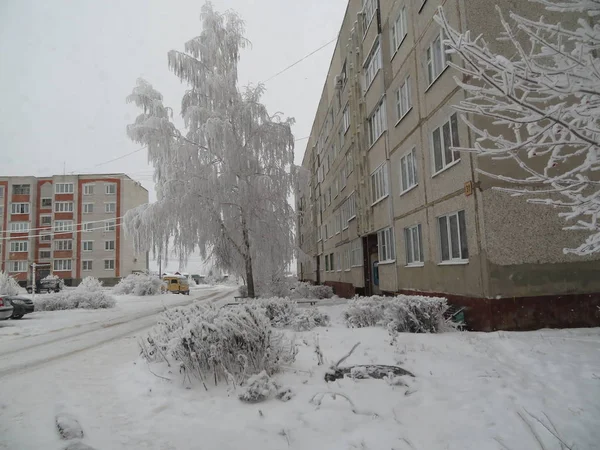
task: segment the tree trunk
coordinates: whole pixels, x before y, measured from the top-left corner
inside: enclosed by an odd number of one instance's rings
[[[253,276],[252,259],[250,251],[250,243],[244,210],[241,215],[243,240],[245,251],[244,257],[245,261],[246,280],[247,290],[247,294],[249,298],[255,298],[255,289]]]

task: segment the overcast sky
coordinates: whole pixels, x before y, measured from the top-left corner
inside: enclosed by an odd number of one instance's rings
[[[17,175],[39,176],[75,172],[125,172],[148,188],[153,201],[152,168],[147,164],[145,150],[108,164],[102,163],[140,148],[126,138],[125,128],[139,112],[124,101],[138,77],[143,76],[164,94],[166,104],[178,111],[182,92],[186,89],[167,68],[167,52],[171,49],[183,49],[184,42],[200,33],[199,15],[203,0],[1,0],[0,5],[0,80],[3,106],[0,110],[0,176]],[[236,9],[246,23],[246,35],[253,45],[242,53],[240,65],[240,81],[242,85],[263,81],[337,36],[348,0],[214,0],[216,10]],[[264,102],[271,112],[279,111],[296,118],[295,138],[308,137],[335,43],[333,43],[285,73],[268,82]],[[301,162],[306,140],[297,141],[296,162]]]

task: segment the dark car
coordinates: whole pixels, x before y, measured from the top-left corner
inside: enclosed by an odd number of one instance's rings
[[[0,320],[5,320],[11,317],[14,310],[14,309],[11,303],[7,300],[5,296],[0,296]]]
[[[4,296],[3,299],[5,303],[10,303],[13,307],[13,311],[10,319],[20,319],[26,314],[34,312],[34,302],[30,299],[17,296]]]
[[[41,280],[37,280],[36,283],[35,292],[37,293],[48,292],[46,293],[54,292],[58,292],[62,289],[61,280],[57,279],[45,279]],[[33,290],[31,284],[26,287],[27,292],[31,294]]]

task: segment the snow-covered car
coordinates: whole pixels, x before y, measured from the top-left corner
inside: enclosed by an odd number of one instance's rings
[[[0,297],[0,320],[5,320],[11,317],[14,309],[11,303],[3,296],[4,297]]]
[[[37,280],[35,284],[35,292],[38,293],[46,292],[49,293],[54,292],[58,292],[62,289],[61,280],[59,279],[44,279],[40,280]],[[31,294],[33,290],[33,286],[30,284],[26,288],[27,292]]]
[[[34,312],[34,304],[32,300],[27,298],[16,296],[6,296],[3,301],[7,302],[13,306],[13,311],[10,319],[20,319],[26,314]]]

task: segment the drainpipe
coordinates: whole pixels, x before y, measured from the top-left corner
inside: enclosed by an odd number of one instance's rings
[[[394,233],[394,250],[395,254],[394,271],[396,291],[400,290],[399,289],[398,280],[398,258],[396,240],[394,218],[395,217],[394,210],[394,193],[392,189],[392,169],[390,156],[389,139],[389,129],[387,129],[385,133],[385,144],[386,160],[388,171],[388,177],[390,193],[388,197],[389,207],[388,209],[390,217],[390,222],[392,229]],[[386,105],[386,116],[387,114],[387,103]],[[386,99],[387,102],[387,96]]]

